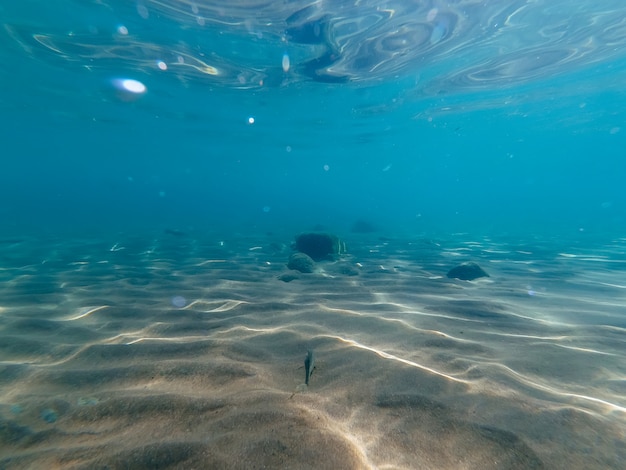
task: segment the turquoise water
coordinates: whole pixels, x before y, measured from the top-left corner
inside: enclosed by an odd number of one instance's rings
[[[71,453],[76,468],[122,468],[136,449],[166,443],[166,436],[129,444],[120,454],[96,454],[96,443],[127,441],[120,429],[132,429],[134,438],[146,432],[129,418],[108,434],[93,423],[114,416],[142,385],[191,416],[234,403],[242,410],[253,403],[237,399],[252,383],[275,414],[288,409],[293,400],[319,400],[308,404],[363,458],[323,468],[461,468],[457,457],[425,459],[410,442],[429,435],[429,426],[440,421],[459,432],[459,442],[474,442],[495,458],[482,461],[480,451],[463,468],[498,468],[499,449],[517,448],[508,468],[615,468],[625,457],[626,7],[621,0],[386,1],[28,0],[0,2],[0,433],[7,450],[0,454],[0,468],[61,466]],[[295,234],[321,227],[347,241],[350,276],[345,268],[324,264],[312,275],[281,282]],[[272,461],[261,448],[208,461],[202,444],[164,455],[141,454],[135,468],[155,468],[153,455],[160,455],[163,468],[214,463],[214,468],[247,468],[260,454],[267,468],[307,468],[308,454]],[[205,338],[231,361],[216,375],[220,387],[202,381],[221,404],[188,406],[186,400],[204,400],[193,372],[154,372],[140,360],[155,357],[167,363],[170,353],[190,371],[206,355]],[[316,348],[316,370],[310,382],[320,390],[289,397],[302,377],[299,368],[310,343]],[[476,261],[491,274],[489,280],[462,282],[444,277],[459,262]],[[71,447],[60,435],[83,439],[85,422],[95,442],[84,441],[84,460],[70,452],[39,447],[48,435],[60,450]],[[420,429],[413,421],[389,430],[387,409],[430,414]],[[321,400],[334,394],[345,410],[352,406],[364,413],[347,416]],[[367,416],[379,424],[377,447],[357,429],[369,428]],[[161,374],[183,380],[187,389],[167,379],[167,387],[153,380]],[[355,234],[353,223],[364,220],[376,229]],[[161,414],[138,417],[137,423],[161,423]],[[137,364],[126,360],[127,346],[137,348]],[[419,369],[419,384],[403,367]],[[351,379],[364,388],[351,396]]]
[[[307,3],[240,2],[229,10],[228,3],[172,2],[63,2],[50,5],[29,1],[2,5],[2,64],[3,219],[5,230],[78,229],[211,225],[229,223],[240,225],[319,221],[333,225],[364,215],[389,227],[420,231],[576,231],[620,233],[624,225],[624,93],[625,62],[621,2],[612,0],[559,8],[554,3],[507,1],[485,9],[480,2],[387,4],[387,9],[399,9],[392,15],[375,2],[358,6],[339,1],[317,6],[285,21]],[[318,44],[298,44],[286,32],[328,14],[325,28],[336,28]],[[335,62],[317,73],[340,69],[343,83],[325,83],[305,66],[331,48],[343,49]],[[139,96],[116,89],[114,79],[140,80],[148,90]],[[366,39],[371,42],[368,61],[359,60]],[[290,70],[282,70],[283,53],[290,55]],[[442,37],[441,27],[454,22]],[[398,38],[400,25],[409,32]],[[210,66],[215,74],[197,69]]]

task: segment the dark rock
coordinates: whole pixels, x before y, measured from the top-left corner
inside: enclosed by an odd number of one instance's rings
[[[359,219],[353,224],[351,228],[351,232],[356,233],[371,233],[377,231],[377,227],[371,223],[363,219]]]
[[[480,266],[473,262],[467,262],[453,268],[447,273],[447,278],[454,278],[462,280],[466,280],[470,281],[478,278],[485,277],[490,277]]]
[[[176,237],[182,237],[186,236],[186,233],[177,229],[165,229],[164,232],[165,234],[170,235]]]
[[[304,273],[313,273],[315,264],[314,261],[311,257],[304,253],[293,253],[290,257],[287,266],[289,269],[297,271]]]
[[[291,281],[299,279],[299,276],[297,272],[293,271],[289,271],[278,276],[278,279],[284,282],[291,282]]]
[[[334,259],[340,255],[346,253],[346,246],[344,242],[340,240],[337,236],[326,233],[305,233],[297,236],[295,244],[296,250],[309,256],[315,261],[319,261],[327,259]]]

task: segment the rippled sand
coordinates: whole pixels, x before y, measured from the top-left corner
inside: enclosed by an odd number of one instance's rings
[[[291,236],[194,236],[173,232],[147,237],[118,236],[100,240],[0,239],[0,468],[215,468],[558,469],[619,468],[626,459],[626,283],[625,240],[585,246],[561,242],[473,239],[460,234],[439,240],[350,237],[351,254],[338,262],[319,263],[319,271],[286,283],[277,278],[285,272]],[[469,260],[479,263],[492,277],[470,282],[446,279],[445,272],[457,263]],[[315,350],[316,366],[308,388],[303,385],[306,349]]]

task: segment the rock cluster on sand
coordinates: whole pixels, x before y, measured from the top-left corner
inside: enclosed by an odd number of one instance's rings
[[[336,236],[331,234],[310,232],[301,234],[296,237],[295,246],[296,250],[309,256],[315,261],[330,260],[335,259],[340,255],[346,253],[346,244]]]
[[[315,263],[311,257],[304,253],[297,252],[292,254],[289,259],[287,266],[290,270],[298,271],[302,273],[311,273],[314,271]]]
[[[288,282],[299,278],[299,273],[314,273],[317,261],[335,261],[339,259],[341,255],[346,253],[346,244],[334,235],[322,232],[309,232],[298,235],[295,240],[293,247],[296,251],[290,255],[287,265],[290,271],[279,275],[277,279]],[[342,273],[348,275],[358,275],[358,271],[353,270]]]
[[[462,280],[466,280],[470,281],[478,278],[485,277],[489,277],[489,275],[477,264],[473,262],[467,262],[459,265],[451,269],[447,274],[447,278],[454,278]]]

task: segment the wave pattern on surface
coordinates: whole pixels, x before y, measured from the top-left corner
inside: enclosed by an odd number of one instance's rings
[[[250,0],[243,2],[211,2],[199,0],[147,0],[136,3],[111,0],[89,3],[68,1],[67,9],[74,8],[99,19],[91,24],[72,23],[68,18],[68,29],[56,30],[44,22],[26,25],[9,21],[20,16],[9,9],[4,29],[6,34],[31,55],[63,65],[70,63],[93,70],[121,69],[170,75],[185,83],[194,82],[217,86],[248,88],[283,85],[303,81],[335,83],[354,82],[370,83],[400,77],[416,77],[420,91],[435,94],[508,86],[565,73],[623,58],[626,35],[621,0],[581,1],[574,10],[568,0],[537,1],[515,0],[488,2],[480,0],[411,2],[403,0],[378,1],[272,2]]]

